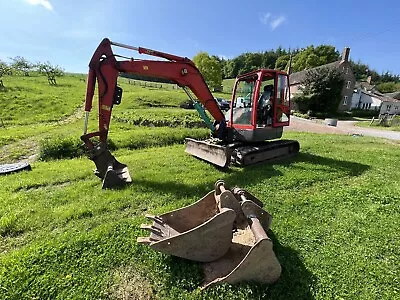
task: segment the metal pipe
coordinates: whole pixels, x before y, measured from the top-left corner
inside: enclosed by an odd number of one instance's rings
[[[139,49],[139,47],[130,46],[125,44],[114,42],[110,42],[111,44],[112,45],[128,49],[136,51],[140,50]]]
[[[84,136],[87,132],[88,122],[89,115],[89,111],[85,111],[84,127],[83,135],[84,133]]]
[[[249,221],[250,228],[255,238],[256,242],[258,242],[261,240],[265,239],[269,239],[258,218],[256,217],[251,217],[250,216]]]

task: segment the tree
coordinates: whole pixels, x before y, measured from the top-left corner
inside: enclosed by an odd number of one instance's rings
[[[192,59],[196,66],[202,74],[207,84],[211,88],[217,88],[221,87],[222,83],[222,74],[221,65],[215,57],[211,57],[208,53],[204,52],[200,52]]]
[[[377,88],[379,92],[384,93],[390,93],[395,92],[399,90],[400,90],[400,84],[395,82],[383,82],[379,84],[375,87]]]
[[[64,75],[64,69],[58,66],[53,66],[50,62],[46,61],[48,62],[40,62],[36,64],[36,67],[40,74],[47,76],[48,81],[50,85],[57,85],[56,81],[56,77],[59,77]]]
[[[338,51],[336,51],[334,46],[325,45],[321,45],[317,47],[311,45],[306,48],[299,51],[297,54],[293,56],[293,60],[292,65],[293,72],[297,72],[313,68],[330,63],[334,62],[339,60],[340,55]]]
[[[309,111],[331,114],[336,113],[339,104],[341,100],[341,92],[345,81],[341,72],[337,68],[332,69],[324,67],[307,71],[305,80],[302,83],[303,86],[301,88],[302,94],[295,98],[294,101],[299,105],[299,109],[304,112]]]
[[[2,88],[4,87],[3,83],[2,78],[4,75],[7,75],[11,73],[11,69],[8,64],[0,60],[0,88]]]
[[[286,55],[281,56],[276,60],[275,69],[280,70],[286,70],[287,68],[288,63],[290,59],[290,55],[288,54],[284,54]]]
[[[16,71],[21,72],[25,75],[23,76],[29,76],[29,71],[35,66],[26,59],[23,57],[17,56],[14,58],[10,58],[13,62],[11,63],[11,67],[16,70]]]

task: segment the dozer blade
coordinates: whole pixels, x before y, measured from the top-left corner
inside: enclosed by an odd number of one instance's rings
[[[186,138],[186,152],[196,157],[223,168],[229,166],[231,157],[231,151],[228,147],[216,144],[209,140],[202,141],[189,138]]]
[[[131,175],[130,177],[129,171],[126,165],[119,162],[116,159],[110,152],[104,144],[100,143],[91,151],[89,155],[90,159],[94,161],[97,169],[95,172],[96,176],[100,177],[103,182],[102,187],[103,189],[119,187],[132,182]]]
[[[203,288],[221,282],[235,283],[243,281],[255,281],[263,283],[272,283],[280,277],[281,267],[272,249],[272,242],[268,237],[266,233],[271,222],[272,217],[256,203],[262,203],[252,195],[238,188],[230,190],[223,181],[218,181],[215,185],[215,190],[210,192],[203,198],[192,205],[158,216],[146,216],[153,221],[152,225],[142,225],[141,228],[150,231],[150,236],[146,238],[138,238],[139,243],[146,244],[154,249],[164,253],[196,261],[203,262],[205,277]],[[255,202],[246,198],[249,194]]]

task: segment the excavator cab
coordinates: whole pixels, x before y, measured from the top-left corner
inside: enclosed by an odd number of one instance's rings
[[[270,70],[262,69],[239,76],[236,80],[232,97],[231,108],[226,115],[228,122],[228,127],[232,129],[235,140],[239,140],[245,142],[255,142],[281,138],[283,131],[283,126],[289,126],[290,110],[290,103],[288,77],[286,73],[275,70]]]

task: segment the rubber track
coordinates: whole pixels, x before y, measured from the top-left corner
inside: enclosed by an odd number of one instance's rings
[[[234,148],[232,154],[231,163],[232,163],[238,166],[244,167],[248,165],[265,162],[269,162],[284,159],[295,156],[299,151],[300,146],[298,142],[294,140],[278,140],[280,141],[264,142],[250,145],[242,146],[240,145]]]

